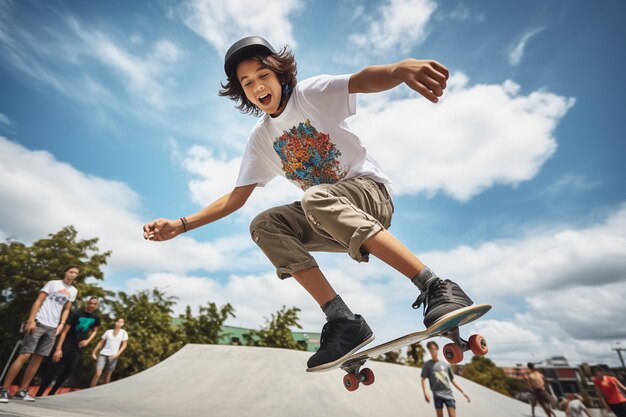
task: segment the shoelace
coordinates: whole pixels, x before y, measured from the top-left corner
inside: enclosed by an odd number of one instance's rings
[[[412,305],[413,309],[418,309],[423,303],[423,311],[425,312],[427,306],[431,304],[436,305],[440,299],[445,299],[444,294],[447,288],[447,283],[440,279],[439,279],[433,283],[423,292],[418,296],[416,300]]]
[[[320,338],[320,347],[325,345],[328,343],[329,339],[333,340],[337,331],[335,326],[331,326],[329,321],[328,323],[324,324]]]

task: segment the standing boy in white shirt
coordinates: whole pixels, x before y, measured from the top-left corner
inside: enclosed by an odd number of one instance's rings
[[[0,389],[0,402],[8,402],[9,389],[23,365],[31,359],[24,374],[18,391],[13,398],[29,401],[36,401],[28,393],[28,388],[32,379],[35,375],[43,359],[49,355],[54,345],[56,337],[62,330],[67,319],[72,304],[75,300],[77,295],[77,289],[72,285],[80,272],[79,267],[72,265],[65,269],[62,280],[52,280],[45,284],[31,308],[29,316],[24,326],[25,334],[20,353],[10,367]]]

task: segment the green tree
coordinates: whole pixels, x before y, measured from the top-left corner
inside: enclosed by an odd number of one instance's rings
[[[398,350],[387,352],[372,359],[375,361],[391,363],[400,364],[404,364],[404,360],[401,356],[401,351],[399,348]]]
[[[0,357],[7,360],[16,342],[23,337],[19,332],[21,322],[27,318],[29,311],[39,292],[46,282],[53,279],[61,279],[63,272],[68,265],[76,265],[80,267],[80,275],[75,282],[78,292],[78,300],[88,296],[103,297],[109,293],[92,282],[88,283],[84,281],[88,277],[102,280],[104,275],[101,269],[112,252],[100,252],[97,246],[98,238],[83,240],[77,239],[77,232],[73,226],[68,226],[35,242],[30,246],[15,240],[8,240],[0,245],[0,318]]]
[[[425,350],[423,346],[419,342],[409,346],[407,352],[407,365],[415,367],[423,367]]]
[[[486,387],[506,395],[509,395],[508,385],[508,378],[502,369],[498,368],[490,359],[478,356],[474,356],[469,364],[463,368],[462,376]]]
[[[122,378],[144,370],[155,365],[181,348],[185,343],[180,332],[172,323],[173,308],[176,297],[169,296],[155,288],[150,291],[146,290],[130,295],[123,292],[117,292],[117,298],[110,303],[110,313],[105,318],[104,322],[106,326],[104,330],[114,327],[114,322],[119,318],[124,318],[126,323],[124,328],[129,335],[129,342],[128,347],[121,357],[116,370],[116,379]]]
[[[259,330],[253,330],[248,333],[243,335],[244,339],[246,345],[265,347],[275,347],[299,350],[305,350],[305,347],[294,340],[292,333],[291,328],[295,327],[300,329],[302,328],[298,322],[298,314],[301,310],[295,306],[288,309],[284,305],[281,310],[272,315],[271,320],[266,318],[266,326]]]
[[[228,303],[219,308],[212,302],[207,302],[207,306],[200,306],[198,310],[198,316],[194,317],[190,306],[186,306],[186,314],[179,317],[184,320],[179,328],[186,343],[212,344],[217,344],[221,335],[221,329],[225,321],[229,317],[235,317],[232,305]]]

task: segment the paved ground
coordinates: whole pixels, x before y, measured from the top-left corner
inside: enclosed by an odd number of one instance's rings
[[[419,369],[385,363],[369,362],[376,375],[376,382],[370,386],[362,386],[355,392],[345,391],[342,382],[344,372],[339,370],[322,373],[310,374],[305,372],[305,364],[310,353],[280,349],[208,345],[187,345],[174,355],[156,366],[133,376],[107,385],[52,397],[44,397],[33,403],[14,401],[0,405],[0,416],[5,417],[193,417],[197,416],[238,417],[287,417],[306,416],[310,417],[347,416],[398,417],[435,416],[433,405],[425,403],[421,390]],[[458,377],[458,381],[473,400],[468,404],[457,392],[458,416],[463,417],[530,417],[530,406]],[[543,416],[543,411],[537,409],[537,417]]]

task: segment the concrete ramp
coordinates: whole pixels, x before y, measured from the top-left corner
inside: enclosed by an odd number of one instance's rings
[[[433,404],[425,404],[420,384],[420,369],[397,365],[370,361],[367,365],[377,374],[374,385],[360,387],[356,392],[348,392],[342,385],[343,371],[339,370],[322,373],[305,373],[305,365],[310,353],[283,349],[211,345],[188,345],[156,366],[130,377],[105,385],[72,393],[38,399],[33,403],[14,401],[0,405],[0,416],[59,417],[193,417],[197,416],[240,417],[352,416],[397,417],[435,416]],[[492,391],[458,376],[458,381],[471,398],[470,404],[456,391],[458,416],[463,417],[530,417],[530,406]],[[537,409],[537,416],[543,416],[543,410]]]

